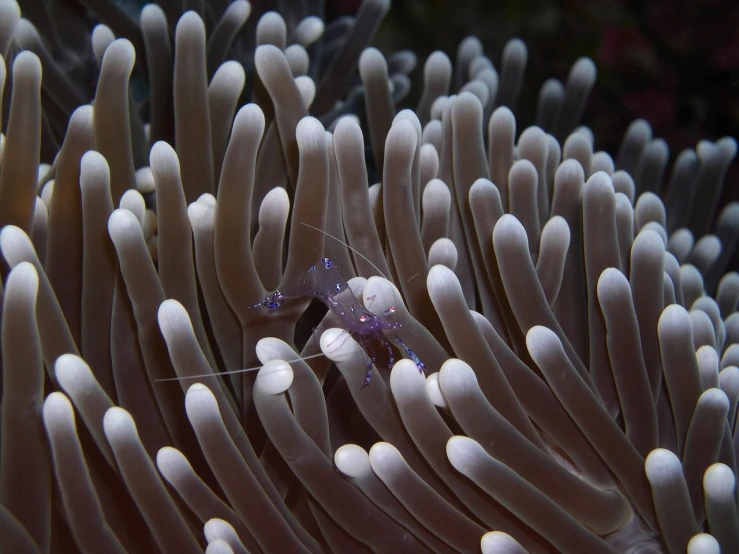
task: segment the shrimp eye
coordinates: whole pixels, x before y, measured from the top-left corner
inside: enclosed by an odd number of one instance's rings
[[[321,261],[325,268],[329,268],[332,267],[332,261],[328,258],[322,258]]]
[[[365,322],[367,319],[368,318],[364,315],[362,315],[359,317],[359,321],[361,322]]]
[[[387,314],[391,314],[395,312],[396,310],[395,306],[391,306],[385,310],[386,315]]]

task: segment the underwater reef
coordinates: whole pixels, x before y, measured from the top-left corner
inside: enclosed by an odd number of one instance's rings
[[[385,55],[371,45],[390,7],[389,0],[363,0],[354,15],[326,17],[324,1],[147,3],[138,13],[109,0],[62,2],[0,0],[0,89],[3,95],[0,152],[0,377],[0,552],[7,553],[473,553],[739,553],[739,493],[736,482],[739,441],[739,273],[732,270],[739,237],[739,203],[721,201],[737,148],[735,138],[702,139],[670,160],[669,146],[643,118],[632,121],[614,152],[600,150],[585,107],[598,78],[594,61],[573,57],[566,80],[547,79],[537,91],[535,114],[518,114],[530,53],[524,41],[509,37],[501,52],[484,52],[481,39],[469,35],[451,54],[436,50],[421,60],[409,49]],[[421,74],[420,90],[412,94],[414,72]]]

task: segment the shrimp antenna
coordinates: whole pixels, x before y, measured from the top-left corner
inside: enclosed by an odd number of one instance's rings
[[[180,377],[162,378],[153,380],[156,382],[180,381],[210,377],[218,377],[260,370],[264,366],[258,366],[256,367],[234,370],[219,372],[214,372],[206,374],[192,375]],[[293,363],[324,356],[323,352],[316,354],[291,360],[285,360],[286,363]]]
[[[368,258],[360,252],[342,240],[323,230],[310,224],[303,222],[299,222],[303,225],[313,229],[344,245],[353,252],[359,256],[372,266],[382,277],[389,281],[390,281],[376,265]]]

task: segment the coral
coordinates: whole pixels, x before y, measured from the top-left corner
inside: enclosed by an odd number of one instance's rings
[[[427,57],[418,109],[403,109],[416,56],[404,51],[388,57],[368,46],[389,4],[383,0],[365,0],[355,17],[322,22],[322,4],[252,15],[248,1],[197,3],[182,16],[172,2],[144,6],[138,24],[108,1],[84,2],[108,27],[97,25],[88,43],[100,75],[93,91],[72,83],[64,71],[85,73],[85,65],[50,22],[43,2],[30,2],[26,20],[13,0],[0,2],[1,82],[10,91],[0,167],[0,253],[5,261],[2,302],[2,404],[0,408],[0,552],[573,552],[731,552],[739,550],[736,417],[739,398],[739,274],[727,270],[739,238],[739,208],[719,205],[726,170],[737,151],[733,138],[702,142],[679,155],[666,178],[670,150],[643,119],[631,124],[616,156],[595,149],[595,136],[580,123],[597,74],[589,58],[576,59],[565,83],[549,79],[540,89],[535,125],[518,131],[514,107],[522,89],[529,51],[521,40],[508,41],[497,70],[474,36],[461,42],[454,65],[441,51]],[[337,263],[355,300],[388,323],[381,329],[398,350],[391,355],[353,334],[345,313],[289,294],[271,310],[259,304],[270,292],[293,287],[323,255]],[[145,72],[148,98],[139,105],[135,86]]]

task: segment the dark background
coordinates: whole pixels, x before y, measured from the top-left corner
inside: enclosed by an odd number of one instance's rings
[[[646,1],[584,0],[553,1],[543,0],[394,0],[374,43],[387,55],[399,49],[412,49],[420,60],[413,76],[413,88],[407,104],[414,107],[421,89],[420,80],[424,60],[433,50],[442,50],[454,61],[458,42],[472,34],[481,40],[485,53],[499,69],[502,48],[510,38],[521,38],[527,44],[529,56],[522,95],[515,110],[519,131],[534,122],[538,89],[547,78],[554,77],[564,81],[573,62],[580,56],[590,56],[595,62],[599,73],[582,122],[594,130],[596,150],[605,150],[615,156],[625,129],[636,118],[645,118],[652,126],[655,137],[663,138],[669,144],[671,161],[683,148],[693,147],[704,138],[715,140],[723,136],[739,137],[739,0]],[[727,176],[725,198],[739,200],[739,165],[735,160]],[[359,0],[335,0],[327,3],[327,16],[355,12]]]

